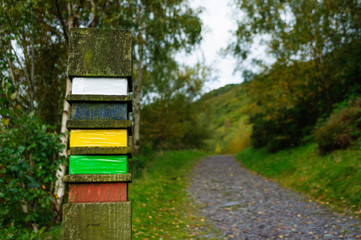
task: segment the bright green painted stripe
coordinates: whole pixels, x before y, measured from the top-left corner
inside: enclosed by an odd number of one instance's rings
[[[91,155],[87,156],[83,155],[71,155],[69,159],[69,174],[123,174],[127,173],[127,155],[113,156],[97,156]]]

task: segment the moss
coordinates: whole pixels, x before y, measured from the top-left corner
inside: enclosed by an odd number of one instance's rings
[[[70,148],[70,155],[104,155],[102,154],[109,155],[118,155],[127,154],[130,159],[132,156],[132,148],[128,147],[73,147],[75,148]]]
[[[75,77],[128,77],[129,89],[131,92],[132,62],[132,38],[130,30],[118,30],[86,28],[72,28],[70,35],[68,69],[68,74],[70,78]]]
[[[82,174],[66,175],[64,178],[64,182],[71,183],[94,183],[115,182],[131,182],[132,178],[131,174],[127,173],[129,174]]]
[[[96,240],[109,239],[130,240],[132,237],[132,225],[131,221],[132,217],[131,208],[131,202],[127,201],[128,202],[117,202],[95,203],[76,203],[64,204],[63,209],[64,218],[63,223],[63,239],[66,240],[75,239],[82,240],[91,239]]]
[[[129,104],[130,104],[132,100],[131,96],[123,95],[76,95],[70,94],[72,95],[68,95],[66,99],[69,102],[129,102]]]
[[[130,129],[132,124],[130,120],[68,120],[67,123],[67,128],[70,129]]]

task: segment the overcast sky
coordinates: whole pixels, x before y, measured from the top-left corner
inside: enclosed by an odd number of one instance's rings
[[[231,83],[239,83],[242,81],[240,72],[233,75],[236,62],[231,56],[225,58],[220,56],[221,49],[226,47],[231,38],[231,34],[230,31],[235,29],[237,23],[232,18],[232,10],[228,5],[229,1],[225,0],[193,0],[189,2],[194,9],[201,6],[205,9],[201,15],[201,18],[205,26],[203,33],[203,40],[199,49],[186,56],[181,55],[180,60],[188,65],[204,59],[206,64],[212,67],[214,77],[216,77],[216,80],[206,84],[206,92]]]
[[[233,73],[236,66],[236,61],[232,56],[222,57],[220,54],[221,49],[226,48],[229,42],[234,38],[230,32],[236,30],[236,20],[234,19],[235,13],[240,14],[240,10],[236,11],[230,7],[231,0],[190,0],[191,7],[194,8],[203,7],[204,9],[201,18],[204,24],[203,40],[199,49],[186,56],[182,54],[178,57],[180,61],[188,65],[194,64],[198,61],[202,62],[203,58],[206,64],[212,67],[214,76],[217,80],[210,82],[208,82],[205,87],[205,92],[218,88],[231,83],[241,83],[242,81],[241,72]],[[258,43],[256,43],[250,56],[265,60],[270,58],[266,54],[266,48]],[[252,68],[249,63],[250,61],[242,63],[244,67],[249,69]]]

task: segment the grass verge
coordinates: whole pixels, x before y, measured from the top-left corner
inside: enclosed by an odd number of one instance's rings
[[[209,231],[209,226],[206,220],[201,217],[197,214],[197,207],[190,201],[186,191],[188,184],[188,178],[192,168],[200,158],[204,157],[205,153],[194,151],[172,151],[157,154],[154,160],[151,160],[139,178],[134,180],[130,186],[129,197],[132,202],[133,216],[133,239],[203,239],[199,236],[204,236],[204,239],[209,239],[203,231],[206,226]]]
[[[310,144],[274,153],[269,153],[264,149],[259,149],[249,148],[237,154],[236,157],[245,167],[259,174],[277,181],[284,186],[304,193],[315,198],[321,204],[329,205],[340,210],[351,210],[361,218],[361,159],[360,150],[350,148],[345,150],[340,150],[324,156],[319,156],[316,143]]]

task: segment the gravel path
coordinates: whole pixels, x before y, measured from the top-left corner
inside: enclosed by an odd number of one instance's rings
[[[338,214],[316,204],[302,195],[293,191],[284,188],[275,183],[253,174],[239,165],[231,156],[214,156],[201,161],[193,171],[191,185],[188,193],[200,204],[202,212],[224,235],[218,239],[308,239],[361,239],[361,222],[350,216]]]

